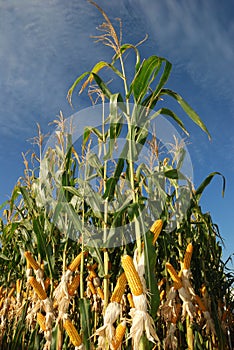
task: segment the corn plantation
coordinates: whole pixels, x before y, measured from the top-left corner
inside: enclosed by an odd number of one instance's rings
[[[199,203],[204,190],[215,175],[223,176],[216,172],[209,174],[196,190],[190,180],[186,178],[186,185],[180,185],[180,170],[184,157],[183,148],[175,144],[172,153],[166,156],[162,151],[155,135],[149,133],[151,120],[161,114],[173,120],[187,134],[185,126],[176,113],[164,106],[164,99],[173,99],[194,123],[210,136],[201,119],[180,95],[166,87],[172,65],[164,58],[154,56],[141,60],[138,45],[122,44],[120,38],[105,12],[95,2],[89,1],[101,12],[104,20],[95,39],[115,50],[111,63],[100,61],[89,71],[79,76],[68,92],[68,99],[71,104],[74,90],[80,85],[80,93],[87,89],[92,101],[100,100],[104,107],[108,105],[109,111],[107,119],[104,114],[99,128],[87,126],[83,132],[82,151],[76,149],[61,113],[56,121],[56,144],[54,148],[48,148],[44,156],[42,150],[44,138],[39,126],[35,141],[38,146],[38,154],[24,155],[25,172],[15,186],[1,218],[0,285],[0,348],[6,350],[118,349],[230,349],[234,348],[233,274],[222,260],[222,238],[209,213],[204,213]],[[127,156],[113,160],[114,148],[123,130],[124,122],[127,127],[126,144]],[[112,246],[103,247],[95,243],[103,240],[108,230],[124,227],[122,234],[112,237]],[[119,81],[120,90],[112,91],[111,83],[105,82],[101,75],[105,68]],[[141,151],[134,145],[149,146],[149,159],[139,165],[134,155]],[[136,60],[133,74],[126,74],[128,52],[134,53]],[[189,196],[189,204],[183,216],[178,202],[180,192]],[[97,189],[90,188],[91,197],[85,196],[83,182],[95,179]],[[61,210],[61,198],[66,200],[66,209],[72,213],[74,219],[72,223],[67,220],[66,211]],[[42,162],[47,165],[46,182],[41,183],[39,173]],[[103,160],[90,153],[92,142],[96,142],[99,152],[103,154]],[[125,242],[126,228],[134,226],[134,235],[129,242]],[[59,173],[61,177],[60,191],[56,191],[55,180]],[[94,244],[86,244],[87,231]],[[125,204],[118,210],[114,207],[117,201]],[[139,214],[145,208],[146,221]],[[93,226],[100,228],[99,234],[93,232]]]

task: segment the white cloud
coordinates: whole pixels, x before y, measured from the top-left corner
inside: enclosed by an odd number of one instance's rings
[[[145,19],[152,36],[152,34],[162,50],[171,57],[173,62],[184,66],[184,67],[198,85],[210,89],[211,93],[216,94],[220,97],[226,97],[233,102],[234,74],[233,66],[234,58],[234,47],[233,43],[234,31],[234,26],[232,21],[228,20],[228,8],[220,14],[221,4],[215,1],[199,1],[183,0],[179,1],[169,0],[158,1],[146,0],[139,0],[138,3],[140,7],[139,11]],[[233,12],[230,1],[230,8],[229,10]],[[133,4],[135,1],[128,0]]]

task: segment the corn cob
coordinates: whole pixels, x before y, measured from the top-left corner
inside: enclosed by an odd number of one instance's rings
[[[195,295],[195,298],[196,302],[201,310],[202,311],[204,312],[207,311],[207,310],[203,302],[199,296],[197,295]]]
[[[117,350],[120,346],[122,343],[122,341],[126,331],[126,323],[125,321],[121,321],[123,322],[119,323],[116,329],[115,338],[111,345],[113,350]]]
[[[138,296],[143,294],[143,287],[138,273],[133,263],[133,259],[128,255],[124,255],[122,258],[122,265],[125,272],[128,283],[132,293],[134,296]]]
[[[183,268],[187,270],[190,268],[190,264],[192,255],[193,249],[192,243],[189,243],[186,249],[185,256],[184,254]]]
[[[161,302],[164,298],[165,300],[166,295],[166,291],[164,290],[163,289],[160,293],[160,300]]]
[[[29,283],[30,283],[34,290],[37,294],[41,300],[45,300],[47,297],[47,295],[41,284],[41,283],[38,282],[35,278],[36,277],[30,277],[29,279]]]
[[[12,287],[7,297],[10,298],[11,298],[15,290],[15,287]]]
[[[130,306],[130,308],[135,308],[135,303],[134,305],[133,297],[131,293],[128,293],[127,296],[128,301]]]
[[[63,326],[67,333],[70,339],[72,344],[76,347],[80,346],[82,343],[82,342],[81,338],[77,331],[72,322],[69,318],[68,318],[64,321]]]
[[[75,275],[72,281],[68,286],[68,294],[71,296],[73,296],[79,285],[80,281],[80,275],[78,274],[76,275]]]
[[[46,331],[46,319],[44,315],[39,312],[37,314],[37,322],[39,325],[42,331]]]
[[[47,277],[44,282],[44,285],[46,292],[50,284],[50,279],[51,278]]]
[[[26,251],[24,254],[25,257],[27,261],[27,269],[29,265],[31,267],[35,270],[38,270],[40,267],[38,263],[36,261],[31,254],[31,252],[30,251]]]
[[[112,294],[111,298],[111,302],[115,302],[120,303],[126,287],[127,281],[125,273],[124,272],[118,277],[117,282],[117,283]]]
[[[104,293],[101,287],[97,287],[97,292],[99,296],[103,301],[104,299]]]
[[[153,234],[154,235],[152,243],[153,243],[154,246],[160,233],[162,229],[163,223],[164,222],[160,219],[158,220],[156,220],[151,227],[150,230]]]
[[[80,253],[79,253],[76,257],[71,263],[68,267],[69,270],[73,272],[78,268],[81,262],[82,256],[83,254],[85,258],[86,255],[87,257],[88,252],[82,252]]]
[[[16,291],[17,295],[20,295],[21,288],[22,284],[22,280],[18,279],[17,278],[16,285]]]
[[[166,267],[171,277],[174,282],[174,288],[176,289],[180,289],[182,287],[182,283],[181,280],[176,272],[174,268],[170,263],[166,263]]]
[[[95,287],[94,287],[92,282],[90,280],[89,282],[88,280],[87,285],[93,295],[97,294],[96,291]]]

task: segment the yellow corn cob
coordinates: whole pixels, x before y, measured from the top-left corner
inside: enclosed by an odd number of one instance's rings
[[[39,312],[37,314],[37,321],[41,329],[41,330],[46,331],[46,319],[44,315]]]
[[[92,265],[88,264],[87,267],[89,271],[89,274],[88,279],[91,280],[92,280],[97,277],[97,275],[95,271],[93,271],[97,268],[97,264]]]
[[[104,293],[101,287],[97,287],[97,292],[99,296],[103,301],[104,299]]]
[[[120,303],[126,287],[127,281],[125,273],[124,272],[118,277],[117,282],[117,283],[112,294],[111,298],[111,302],[115,302]]]
[[[17,278],[16,285],[16,291],[17,295],[19,295],[21,290],[22,282],[22,280],[18,279]]]
[[[158,286],[159,288],[163,286],[163,284],[167,283],[166,282],[166,280],[167,279],[163,278],[158,282]]]
[[[50,279],[51,278],[47,277],[44,282],[44,285],[46,292],[50,284]]]
[[[122,343],[122,341],[126,331],[126,323],[125,321],[121,321],[123,322],[119,323],[116,329],[115,337],[113,342],[112,343],[112,348],[113,350],[117,350],[120,346]]]
[[[78,274],[76,274],[73,279],[72,281],[68,286],[68,294],[71,296],[73,296],[78,287],[80,283],[80,275]]]
[[[196,302],[201,310],[202,311],[204,312],[207,311],[207,310],[203,302],[199,296],[197,294],[195,297]]]
[[[3,298],[5,297],[1,297],[0,302],[0,311],[2,307],[5,299]]]
[[[88,286],[90,290],[93,295],[97,294],[96,291],[95,287],[94,287],[92,282],[90,281],[88,281],[87,283],[87,287]]]
[[[34,277],[30,277],[29,279],[29,283],[30,283],[34,290],[37,294],[41,300],[45,300],[47,297],[47,295],[41,284],[41,283],[38,282]]]
[[[27,269],[29,264],[34,270],[38,270],[40,267],[39,265],[35,260],[31,254],[31,252],[30,251],[26,251],[24,254],[25,257],[27,261],[27,265],[28,263],[27,267]]]
[[[128,293],[127,296],[128,301],[131,308],[135,308],[135,303],[134,305],[133,297],[131,293]]]
[[[7,297],[10,298],[11,298],[11,297],[13,294],[15,290],[15,287],[12,287]]]
[[[64,322],[63,325],[63,326],[67,333],[72,343],[76,348],[77,345],[77,347],[81,345],[82,343],[81,337],[79,335],[71,320],[67,318]]]
[[[128,283],[132,293],[134,296],[138,296],[143,294],[143,287],[139,276],[133,263],[133,259],[128,255],[124,255],[122,258],[122,265],[125,272]]]
[[[182,287],[182,283],[179,277],[174,268],[170,263],[166,263],[166,267],[171,277],[174,282],[174,288],[176,289],[180,289]]]
[[[164,291],[163,289],[160,293],[160,300],[161,302],[164,298],[165,300],[166,293],[165,289]]]
[[[82,256],[83,253],[84,257],[87,256],[88,252],[82,252],[80,253],[76,256],[76,257],[71,263],[68,267],[69,270],[73,272],[78,268],[81,262]]]
[[[203,297],[205,296],[207,292],[206,287],[207,286],[203,285],[200,290]]]
[[[185,256],[184,254],[183,268],[187,270],[190,268],[190,264],[192,255],[193,249],[192,243],[189,243],[186,249]]]
[[[163,223],[163,222],[160,218],[158,221],[157,219],[151,227],[150,230],[153,234],[154,235],[152,243],[153,243],[154,246],[160,233],[162,229]]]

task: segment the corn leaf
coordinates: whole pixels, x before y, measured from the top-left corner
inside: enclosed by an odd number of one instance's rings
[[[198,201],[199,201],[204,190],[209,184],[211,182],[215,175],[217,175],[221,176],[223,181],[222,192],[222,196],[224,196],[226,184],[226,180],[224,176],[221,173],[217,172],[213,172],[208,175],[198,188],[195,193],[196,199]]]
[[[179,94],[169,89],[162,89],[159,95],[159,96],[166,95],[167,95],[173,98],[180,104],[182,108],[195,124],[196,124],[208,135],[209,139],[211,138],[210,134],[204,123],[202,121],[199,116],[190,106]]]

